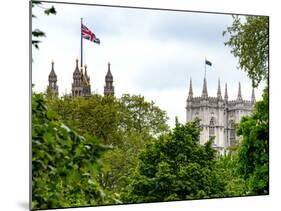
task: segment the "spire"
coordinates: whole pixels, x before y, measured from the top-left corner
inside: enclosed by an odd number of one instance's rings
[[[72,96],[82,96],[82,88],[83,90],[82,84],[83,80],[82,76],[82,72],[79,69],[78,61],[80,60],[76,59],[76,65],[75,69],[73,73],[73,77],[72,90]]]
[[[51,62],[52,68],[51,66],[51,71],[48,78],[49,84],[47,89],[53,90],[51,91],[56,95],[58,95],[57,77],[55,72],[54,69],[54,63],[53,61]]]
[[[54,71],[54,62],[53,59],[51,63],[52,65],[51,71]]]
[[[204,76],[204,81],[202,93],[202,97],[208,97],[207,86],[206,78]]]
[[[49,82],[54,82],[55,81],[56,82],[57,81],[57,77],[55,72],[54,69],[54,61],[52,61],[51,64],[51,71],[49,75]]]
[[[111,73],[110,66],[110,62],[108,62],[108,69],[107,73],[105,77],[104,95],[113,95],[114,97],[114,90],[113,81],[113,77]]]
[[[75,73],[76,72],[77,73],[78,72],[79,74],[79,69],[78,64],[79,60],[77,58],[76,60],[76,66],[74,72]]]
[[[241,85],[239,81],[238,95],[237,98],[238,101],[242,101],[241,89]]]
[[[105,80],[109,82],[113,82],[113,77],[111,73],[110,66],[110,62],[108,62],[108,70],[106,75]]]
[[[218,99],[222,99],[221,93],[220,80],[221,79],[218,80],[218,84],[217,97]]]
[[[192,84],[192,80],[190,77],[190,83],[189,92],[189,96],[187,97],[192,98],[193,97],[193,93]]]
[[[227,87],[227,83],[225,83],[225,91],[224,100],[227,101],[228,101],[228,96]]]
[[[252,91],[251,102],[254,104],[256,102],[255,97],[255,93],[254,88],[253,86]]]

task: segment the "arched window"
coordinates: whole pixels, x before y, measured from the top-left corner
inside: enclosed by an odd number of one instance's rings
[[[209,138],[216,136],[215,135],[215,119],[216,118],[212,117],[209,124]]]

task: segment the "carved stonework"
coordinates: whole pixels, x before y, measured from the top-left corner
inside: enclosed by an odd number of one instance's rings
[[[203,83],[203,88],[201,96],[197,97],[193,97],[192,86],[192,82],[190,81],[189,91],[188,94],[186,108],[186,117],[187,121],[192,121],[198,118],[201,120],[201,125],[203,129],[200,135],[200,143],[203,144],[209,140],[211,136],[214,137],[214,147],[220,151],[220,153],[224,153],[227,147],[231,146],[239,141],[239,137],[235,137],[235,124],[239,123],[242,117],[248,115],[252,112],[255,101],[254,91],[252,91],[252,95],[251,100],[243,100],[242,97],[241,84],[239,83],[237,99],[235,100],[228,100],[227,85],[225,87],[224,99],[222,99],[222,95],[219,81],[218,84],[217,97],[212,97],[208,96],[207,82],[205,77]],[[232,124],[228,123],[231,121]]]

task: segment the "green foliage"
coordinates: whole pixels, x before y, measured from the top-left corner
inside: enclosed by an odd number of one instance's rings
[[[125,134],[122,138],[122,144],[110,151],[106,153],[102,156],[102,160],[104,164],[99,175],[98,180],[102,186],[104,188],[111,191],[116,193],[120,193],[128,184],[128,178],[134,170],[137,164],[138,160],[138,156],[137,156],[144,147],[146,142],[150,142],[153,140],[148,140],[141,134],[134,132],[130,134]]]
[[[199,120],[182,125],[176,119],[176,126],[172,131],[168,131],[166,113],[150,102],[145,101],[144,97],[133,95],[124,95],[119,99],[112,96],[106,96],[94,95],[87,99],[80,97],[73,98],[69,96],[59,97],[54,96],[50,91],[46,93],[47,107],[41,95],[33,95],[42,98],[42,106],[35,101],[33,127],[36,133],[32,141],[39,140],[44,144],[34,145],[36,150],[34,168],[38,165],[34,182],[34,208],[42,204],[46,207],[59,207],[122,203],[165,201],[207,198],[240,196],[256,194],[263,194],[266,182],[268,188],[268,157],[262,153],[268,151],[263,142],[255,140],[268,140],[268,135],[263,134],[268,124],[268,102],[257,102],[253,116],[243,118],[238,128],[238,133],[243,136],[242,145],[225,156],[217,156],[217,152],[212,147],[212,139],[204,145],[200,145],[199,140],[200,131]],[[114,148],[104,152],[105,147],[98,145],[98,141],[95,136],[104,144],[111,144]],[[75,129],[77,133],[65,126]],[[88,144],[92,148],[87,148]],[[62,159],[64,155],[67,159]]]
[[[100,168],[100,163],[99,159],[102,153],[108,148],[100,144],[97,139],[91,136],[81,136],[60,121],[57,114],[46,106],[43,94],[32,94],[32,209],[38,209],[57,208],[61,207],[94,205],[114,202],[114,198],[105,194],[96,179],[96,175]]]
[[[239,59],[239,64],[240,68],[244,70],[252,81],[254,87],[257,87],[262,80],[268,81],[268,70],[269,48],[269,18],[264,16],[247,16],[245,21],[241,20],[239,16],[233,16],[233,22],[232,26],[228,27],[226,31],[222,32],[224,36],[227,32],[230,36],[229,40],[224,44],[232,48],[231,53]]]
[[[124,94],[119,101],[120,126],[124,131],[137,131],[139,134],[144,132],[151,135],[155,135],[168,130],[167,120],[168,120],[167,116],[165,111],[163,111],[158,107],[154,105],[154,102],[149,102],[145,101],[144,97],[139,95],[134,95],[130,96],[129,94]]]
[[[263,100],[256,103],[255,108],[252,115],[248,117],[243,117],[237,131],[238,135],[242,135],[243,138],[242,143],[239,149],[238,158],[238,164],[239,172],[243,177],[249,184],[250,193],[255,195],[256,194],[268,194],[269,190],[269,105],[268,88],[265,88],[263,95]]]
[[[215,170],[215,150],[211,147],[212,141],[207,142],[205,145],[200,145],[199,140],[200,129],[198,120],[194,122],[190,122],[185,125],[177,123],[175,128],[168,134],[160,136],[157,141],[150,143],[139,156],[139,163],[134,174],[129,178],[130,183],[122,195],[122,200],[129,203],[138,202],[145,202],[162,201],[207,198],[222,196],[224,189],[224,184],[219,180],[219,176]]]
[[[65,96],[61,98],[56,98],[48,94],[48,105],[59,114],[62,121],[73,128],[81,134],[90,134],[100,139],[105,144],[113,145],[114,149],[104,154],[101,159],[104,165],[99,173],[97,178],[102,187],[106,190],[113,193],[119,194],[128,183],[127,178],[134,169],[138,161],[137,157],[139,153],[144,147],[146,143],[152,142],[157,135],[164,132],[168,129],[166,113],[150,102],[145,101],[144,97],[135,95],[123,95],[120,99],[110,96],[93,95],[87,99],[80,97],[73,98],[69,96]]]
[[[151,102],[146,102],[142,96],[131,95],[124,95],[119,100],[112,96],[103,96],[96,94],[87,99],[80,97],[73,98],[70,96],[65,96],[60,99],[53,99],[48,101],[48,103],[61,117],[63,121],[77,130],[82,133],[87,133],[95,136],[103,140],[107,144],[112,144],[116,146],[122,145],[122,139],[126,134],[134,132],[140,134],[144,134],[148,139],[152,136],[155,136],[160,133],[168,130],[167,119],[166,113],[160,109]]]
[[[234,153],[230,153],[226,155],[220,156],[219,156],[217,161],[216,163],[216,167],[215,172],[216,170],[219,174],[219,180],[224,182],[225,184],[225,190],[223,194],[223,197],[228,197],[243,196],[248,195],[248,187],[246,181],[242,178],[237,169],[238,161],[237,154],[236,152]]]

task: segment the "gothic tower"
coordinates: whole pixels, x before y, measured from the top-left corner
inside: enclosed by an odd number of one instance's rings
[[[110,95],[114,96],[114,90],[113,81],[113,77],[110,70],[110,62],[108,62],[108,71],[105,77],[104,95]]]
[[[48,78],[49,83],[48,88],[48,89],[52,90],[53,93],[57,96],[58,96],[58,91],[57,80],[57,76],[54,70],[54,63],[52,60],[52,64],[51,71]]]
[[[192,81],[190,80],[188,96],[186,102],[186,115],[187,121],[193,121],[197,118],[201,119],[200,124],[201,128],[200,139],[200,143],[203,144],[207,141],[212,138],[213,140],[213,147],[218,150],[221,154],[227,151],[227,147],[235,145],[239,141],[239,137],[236,137],[235,129],[235,125],[240,122],[241,118],[250,114],[253,108],[255,100],[255,94],[253,89],[252,92],[252,96],[251,100],[243,100],[242,95],[241,84],[239,83],[237,98],[234,100],[229,100],[228,97],[227,83],[225,86],[224,99],[223,97],[220,82],[218,79],[217,93],[216,97],[209,96],[208,91],[206,78],[204,77],[202,93],[201,96],[194,96],[192,84]]]
[[[79,70],[78,65],[78,59],[76,59],[76,65],[75,69],[73,73],[73,77],[72,90],[72,96],[74,97],[78,96],[82,96],[83,94],[82,77],[83,72],[82,71],[82,67],[80,72]]]

